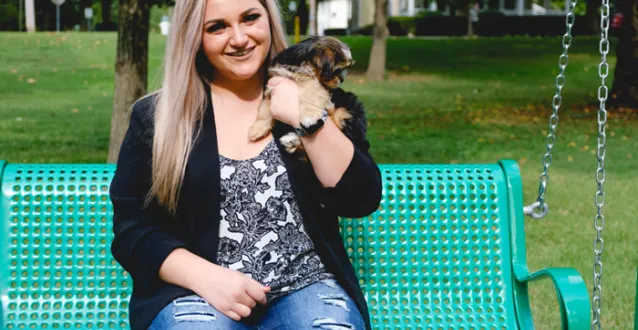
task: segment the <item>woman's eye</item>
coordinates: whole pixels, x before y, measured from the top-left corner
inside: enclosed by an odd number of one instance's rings
[[[245,16],[245,21],[248,21],[249,22],[257,20],[261,15],[259,14],[253,14]]]
[[[212,25],[211,25],[205,30],[209,33],[213,33],[220,30],[224,28],[224,25],[222,24],[214,24]]]

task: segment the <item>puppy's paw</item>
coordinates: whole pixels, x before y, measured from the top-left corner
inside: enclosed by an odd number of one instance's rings
[[[260,140],[261,139],[267,135],[270,131],[270,124],[262,120],[256,122],[251,126],[249,130],[248,135],[249,140],[254,141]]]
[[[345,108],[341,107],[340,107],[336,109],[335,110],[331,116],[331,118],[338,128],[341,130],[345,127],[346,121],[352,118],[352,116]]]
[[[282,136],[280,139],[281,144],[283,145],[288,153],[293,154],[299,150],[301,149],[302,143],[300,137],[295,133],[291,132]]]

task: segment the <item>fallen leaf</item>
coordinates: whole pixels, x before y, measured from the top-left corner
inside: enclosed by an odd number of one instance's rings
[[[568,143],[568,146],[571,147],[575,147],[577,145],[576,142],[572,141]]]
[[[616,133],[612,131],[610,134],[611,137],[615,137],[616,134],[614,134]]]
[[[571,162],[573,161],[573,157],[570,155],[569,154],[567,159],[570,163]]]
[[[27,83],[32,84],[36,83],[37,81],[36,79],[32,78],[28,78],[27,81]]]
[[[630,154],[627,154],[627,159],[631,159],[632,158],[632,154],[628,153]]]
[[[18,70],[16,68],[12,68],[14,69],[11,69],[11,73],[16,74],[17,74]]]
[[[74,107],[71,111],[74,113],[78,113],[79,111],[79,109],[75,108]]]

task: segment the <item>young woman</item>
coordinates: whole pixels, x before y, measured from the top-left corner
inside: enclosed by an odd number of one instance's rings
[[[114,207],[112,252],[115,259],[131,274],[133,285],[129,317],[132,330],[151,329],[371,329],[367,305],[339,234],[338,217],[366,217],[378,208],[382,192],[380,172],[370,153],[364,129],[355,137],[347,137],[328,119],[319,131],[301,138],[310,162],[303,162],[285,152],[278,139],[284,132],[299,125],[299,92],[294,82],[284,78],[267,79],[268,62],[287,45],[276,0],[177,0],[167,45],[162,89],[135,102],[109,194]],[[255,142],[248,140],[248,130],[254,121],[266,84],[273,88],[271,109],[276,125],[267,137]]]

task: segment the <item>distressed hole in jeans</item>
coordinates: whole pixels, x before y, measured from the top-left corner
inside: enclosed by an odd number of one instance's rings
[[[207,306],[208,304],[203,298],[197,297],[189,296],[187,297],[179,298],[174,301],[174,306],[178,307],[187,306]]]
[[[320,281],[327,286],[335,289],[339,288],[337,282],[335,280],[331,279],[328,279]]]
[[[352,324],[345,322],[339,322],[332,318],[327,318],[323,317],[321,318],[317,318],[313,321],[312,325],[314,328],[318,328],[326,330],[353,330],[356,328]]]
[[[348,306],[347,305],[347,301],[346,297],[342,294],[318,294],[319,299],[321,299],[324,303],[340,307],[344,309],[349,312],[350,310]]]
[[[174,318],[175,322],[194,321],[199,321],[203,322],[212,321],[216,320],[216,316],[213,312],[192,311],[187,312],[180,312],[174,314]]]

